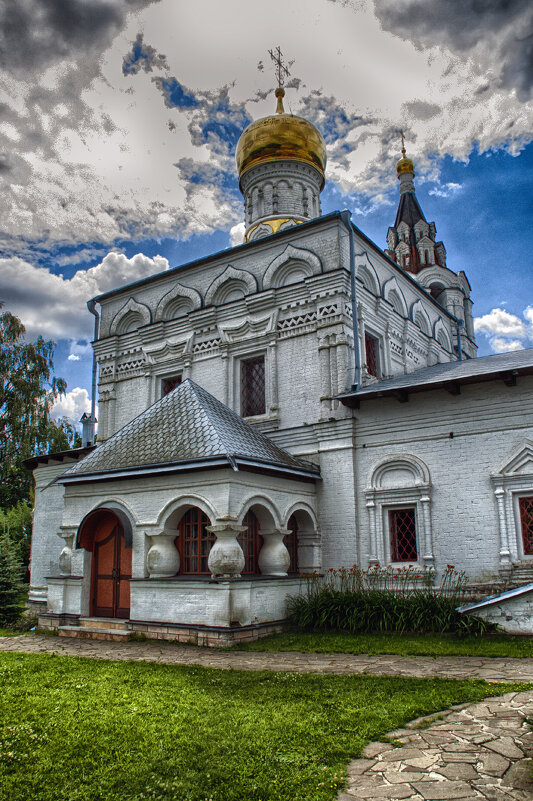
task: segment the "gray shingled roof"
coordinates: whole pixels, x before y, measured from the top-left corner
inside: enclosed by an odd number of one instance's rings
[[[204,462],[206,467],[223,460],[237,469],[240,462],[257,464],[319,477],[319,468],[296,458],[277,446],[267,437],[193,381],[188,378],[169,394],[163,397],[63,474],[58,481],[67,481],[88,476],[106,475],[125,471],[146,472],[174,465],[197,467]]]
[[[369,398],[435,389],[452,385],[482,382],[500,377],[505,380],[511,380],[521,373],[533,372],[533,348],[466,360],[438,364],[409,373],[378,381],[354,391],[337,396],[342,401],[349,405],[351,401],[357,401]]]

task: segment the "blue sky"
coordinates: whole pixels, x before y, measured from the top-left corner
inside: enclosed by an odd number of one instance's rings
[[[56,411],[78,419],[89,403],[92,317],[85,310],[85,300],[103,291],[239,243],[243,214],[234,161],[235,144],[248,122],[273,111],[274,74],[267,50],[279,44],[291,63],[286,98],[287,109],[310,119],[321,129],[328,146],[328,179],[322,195],[323,213],[348,207],[356,224],[382,248],[399,199],[394,165],[399,156],[399,127],[406,131],[408,154],[416,161],[416,194],[427,219],[435,222],[452,270],[465,270],[471,284],[481,354],[533,346],[533,274],[528,236],[533,218],[531,179],[533,172],[533,70],[524,32],[533,28],[533,8],[522,0],[494,1],[481,13],[475,0],[402,0],[273,0],[269,20],[245,0],[200,0],[186,6],[170,0],[72,0],[69,20],[59,14],[60,0],[26,0],[8,26],[0,7],[0,46],[10,55],[0,75],[0,299],[26,323],[29,337],[41,334],[56,341],[55,370],[68,380],[69,394]]]

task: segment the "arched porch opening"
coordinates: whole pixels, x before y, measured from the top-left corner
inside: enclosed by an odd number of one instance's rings
[[[286,525],[290,532],[284,539],[285,544],[289,552],[291,560],[288,570],[289,574],[306,573],[321,569],[320,537],[318,533],[316,520],[309,510],[303,508],[293,507],[289,512],[289,516]]]
[[[90,615],[96,617],[119,618],[128,619],[130,615],[130,580],[132,576],[132,530],[131,523],[125,513],[117,509],[99,508],[88,514],[80,524],[76,537],[76,547],[84,549],[92,553],[90,593]]]
[[[206,513],[200,508],[196,506],[190,506],[182,515],[177,525],[178,535],[175,541],[180,557],[180,574],[189,575],[209,575],[208,559],[210,551],[216,539],[215,534],[206,529],[212,522]]]

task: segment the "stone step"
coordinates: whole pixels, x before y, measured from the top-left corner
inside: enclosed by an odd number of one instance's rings
[[[114,618],[94,617],[79,618],[79,626],[85,628],[108,629],[126,630],[130,627],[126,620]]]
[[[133,633],[130,629],[121,629],[113,628],[109,629],[79,626],[59,626],[58,633],[60,637],[66,637],[82,639],[105,640],[110,641],[125,642],[129,640]]]

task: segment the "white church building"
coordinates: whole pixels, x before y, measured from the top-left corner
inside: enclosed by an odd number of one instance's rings
[[[77,450],[28,459],[36,481],[30,596],[41,624],[68,634],[145,632],[146,636],[214,644],[254,638],[277,628],[286,617],[286,598],[299,592],[306,573],[356,564],[431,567],[437,578],[450,563],[487,589],[526,583],[533,575],[533,354],[530,350],[477,358],[468,277],[447,267],[445,246],[436,240],[435,224],[426,220],[415,195],[413,162],[403,154],[397,165],[400,193],[398,211],[384,252],[353,224],[347,211],[321,216],[320,201],[326,166],[325,141],[313,124],[283,110],[283,89],[277,89],[278,112],[252,123],[241,135],[236,156],[245,209],[245,243],[98,296],[88,303],[96,322],[94,351],[98,372],[99,439]]]

